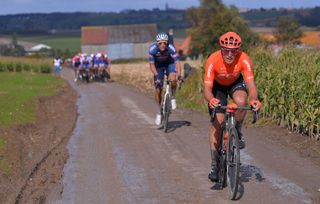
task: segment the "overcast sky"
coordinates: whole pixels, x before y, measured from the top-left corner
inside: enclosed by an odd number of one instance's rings
[[[164,9],[167,2],[170,8],[176,8],[183,9],[195,6],[195,7],[199,6],[199,0],[1,0],[0,15],[7,14],[28,13],[41,12],[39,13],[62,12],[87,11],[105,11],[107,12],[111,11],[118,12],[127,9],[148,9],[157,8]],[[270,8],[277,7],[275,8],[284,7],[295,8],[320,6],[320,0],[224,0],[224,3],[228,5],[233,4],[240,8]]]

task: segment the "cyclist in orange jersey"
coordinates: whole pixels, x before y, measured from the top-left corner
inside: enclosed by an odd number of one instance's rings
[[[220,48],[221,49],[211,54],[207,60],[206,65],[204,79],[204,96],[208,103],[209,114],[211,115],[212,111],[215,111],[215,117],[211,121],[211,125],[209,133],[209,139],[211,158],[211,170],[208,177],[211,181],[217,181],[217,157],[218,139],[220,132],[221,125],[224,120],[224,111],[220,109],[214,110],[220,104],[224,106],[227,105],[228,94],[238,106],[245,106],[249,95],[249,102],[255,112],[262,106],[258,98],[258,94],[254,79],[254,75],[252,69],[252,65],[249,56],[240,50],[242,42],[240,36],[234,32],[227,32],[221,36],[219,40]],[[239,144],[240,148],[245,148],[245,143],[241,131],[241,125],[244,119],[246,112],[240,110],[236,112],[237,128],[240,140]]]

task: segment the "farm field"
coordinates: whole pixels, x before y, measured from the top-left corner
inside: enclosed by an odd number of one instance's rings
[[[57,36],[45,35],[41,35],[39,36],[18,36],[18,40],[21,41],[46,44],[52,47],[52,48],[59,49],[64,51],[64,50],[68,49],[72,52],[77,52],[80,50],[81,42],[81,37],[79,36]]]

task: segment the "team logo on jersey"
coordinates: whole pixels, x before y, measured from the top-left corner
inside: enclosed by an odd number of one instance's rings
[[[245,59],[243,61],[246,65],[246,67],[247,71],[251,72],[252,70],[249,62]]]
[[[210,64],[207,72],[207,77],[210,78],[212,69],[213,68],[213,64]]]

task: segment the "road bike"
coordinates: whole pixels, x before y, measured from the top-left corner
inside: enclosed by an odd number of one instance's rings
[[[218,171],[218,183],[220,190],[228,185],[229,197],[231,200],[235,200],[237,195],[239,182],[240,164],[240,153],[238,132],[236,128],[235,112],[238,110],[252,110],[252,107],[245,106],[241,107],[238,106],[234,103],[230,103],[226,106],[219,105],[216,109],[220,109],[225,110],[225,116],[224,121],[221,127],[221,132],[219,136],[219,140],[218,159],[217,163]],[[252,123],[255,123],[258,118],[258,112],[254,111]],[[214,119],[215,115],[215,109],[210,116]]]
[[[162,120],[161,124],[163,127],[164,132],[167,132],[168,130],[168,123],[169,117],[171,113],[172,109],[171,102],[172,97],[171,93],[171,89],[170,85],[171,83],[177,81],[175,80],[169,80],[167,76],[168,75],[164,75],[166,76],[165,84],[165,92],[162,98],[161,106],[161,110]]]
[[[89,74],[89,70],[82,68],[78,70],[77,78],[76,82],[78,86],[80,83],[85,83],[83,82],[89,83],[89,76],[90,78]]]

